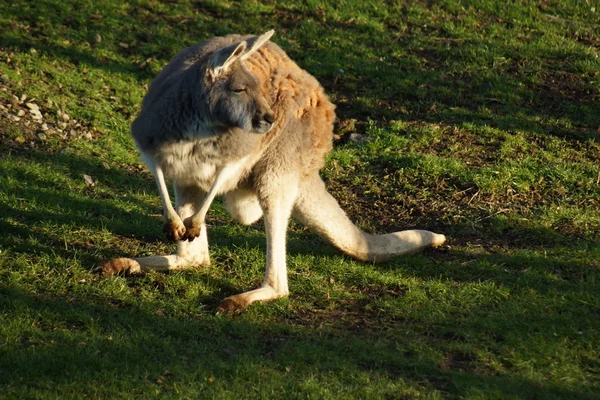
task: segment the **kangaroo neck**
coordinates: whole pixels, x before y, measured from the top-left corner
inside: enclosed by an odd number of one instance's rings
[[[206,89],[202,80],[201,70],[195,65],[184,72],[188,79],[182,79],[180,85],[177,95],[172,99],[172,108],[170,111],[171,115],[175,116],[174,123],[176,130],[180,135],[180,140],[198,140],[210,138],[223,132],[210,118],[208,102],[206,96]]]

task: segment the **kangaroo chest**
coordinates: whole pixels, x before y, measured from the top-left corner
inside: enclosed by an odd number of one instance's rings
[[[235,189],[240,181],[247,176],[260,155],[256,138],[247,133],[241,131],[236,134],[228,134],[193,140],[184,140],[165,143],[158,147],[154,154],[154,158],[163,170],[165,177],[179,185],[197,185],[207,192],[220,169],[227,165],[238,164],[237,172],[228,178],[222,186],[221,193]]]

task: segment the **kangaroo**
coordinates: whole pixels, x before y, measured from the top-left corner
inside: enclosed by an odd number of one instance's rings
[[[306,225],[343,253],[361,261],[381,263],[395,256],[414,253],[430,246],[444,244],[445,236],[424,230],[409,230],[381,235],[367,234],[355,226],[328,191],[319,175],[326,155],[332,148],[334,107],[317,80],[293,62],[281,48],[269,40],[273,34],[272,30],[260,36],[232,35],[214,38],[183,50],[154,79],[143,101],[141,112],[132,125],[131,133],[142,158],[155,178],[164,211],[164,231],[168,239],[178,242],[178,252],[174,255],[111,259],[100,268],[107,276],[123,271],[134,274],[149,270],[167,271],[210,265],[205,217],[215,196],[224,194],[226,210],[237,220],[248,226],[264,216],[266,235],[266,274],[259,288],[225,298],[217,309],[217,313],[238,313],[255,302],[277,299],[289,295],[286,262],[286,233],[290,216]],[[172,205],[166,183],[167,179],[174,183],[175,209]]]

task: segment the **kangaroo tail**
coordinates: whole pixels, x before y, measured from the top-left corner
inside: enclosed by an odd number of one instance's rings
[[[354,225],[336,201],[327,191],[324,183],[318,173],[303,180],[300,185],[299,195],[294,206],[293,217],[308,226],[329,243],[344,253],[358,260],[372,262],[384,262],[395,256],[410,254],[418,252],[429,246],[438,246],[444,243],[446,239],[444,235],[424,230],[408,230],[380,235],[372,235],[362,231]]]

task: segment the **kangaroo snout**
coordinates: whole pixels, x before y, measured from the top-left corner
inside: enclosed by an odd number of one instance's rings
[[[274,115],[271,113],[266,113],[263,117],[263,119],[267,122],[271,124],[273,124],[275,120]]]
[[[252,120],[252,131],[255,133],[261,133],[261,134],[269,132],[272,128],[275,120],[274,114],[270,111],[262,114],[257,114]]]

